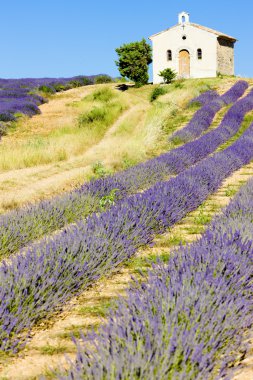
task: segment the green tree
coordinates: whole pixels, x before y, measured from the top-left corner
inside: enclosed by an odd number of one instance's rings
[[[165,83],[169,84],[170,83],[176,78],[177,73],[171,69],[169,68],[165,68],[167,69],[162,70],[158,75],[162,77],[164,82]]]
[[[144,38],[140,41],[134,42],[127,44],[123,44],[120,48],[115,49],[119,57],[119,60],[115,62],[119,69],[120,74],[124,77],[128,78],[133,81],[138,85],[142,85],[147,83],[149,78],[148,73],[148,66],[152,61],[152,51],[151,47]]]

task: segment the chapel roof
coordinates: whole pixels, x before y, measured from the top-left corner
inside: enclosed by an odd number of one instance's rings
[[[208,32],[217,35],[217,37],[219,37],[235,42],[237,41],[237,39],[233,37],[218,31],[201,25],[189,22],[189,23],[186,24]],[[180,24],[178,23],[172,27],[168,28],[167,29],[157,33],[150,36],[149,39],[151,39],[156,36],[168,31],[175,28],[179,26]]]

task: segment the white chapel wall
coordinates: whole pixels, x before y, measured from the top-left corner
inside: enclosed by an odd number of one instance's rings
[[[162,83],[162,78],[158,75],[160,71],[166,68],[170,68],[174,70],[178,73],[179,71],[179,52],[184,49],[188,50],[190,54],[190,77],[194,78],[215,77],[217,70],[217,36],[204,30],[195,27],[187,23],[183,29],[181,24],[169,30],[156,35],[151,38],[153,43],[153,83]],[[202,59],[198,61],[197,54],[197,49],[202,49]],[[172,61],[168,61],[167,56],[167,51],[172,50]],[[182,39],[183,35],[187,36],[185,40]]]

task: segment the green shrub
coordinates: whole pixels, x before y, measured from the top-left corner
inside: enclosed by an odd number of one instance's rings
[[[170,83],[175,79],[177,74],[176,73],[176,72],[169,68],[165,68],[167,69],[162,70],[158,75],[162,77],[164,82],[165,83],[169,84]]]
[[[56,90],[54,91],[58,92],[64,91],[71,88],[72,86],[70,84],[66,84],[56,83],[51,86]]]
[[[82,77],[83,85],[89,85],[94,83],[88,78],[84,77],[83,79]]]
[[[126,154],[126,156],[125,154],[122,161],[122,165],[123,169],[127,169],[135,165],[137,164],[135,163],[137,163],[135,159],[131,158]]]
[[[104,88],[99,89],[93,93],[93,99],[97,101],[106,102],[110,101],[115,95],[111,89],[106,87]]]
[[[91,124],[95,122],[104,121],[106,117],[106,109],[104,108],[100,108],[96,107],[92,109],[92,110],[85,114],[80,115],[79,120],[79,127],[83,127],[82,126],[87,124]]]
[[[110,76],[106,75],[100,75],[96,77],[95,80],[95,84],[98,84],[109,83],[113,82],[113,80]]]
[[[109,194],[109,195],[104,196],[100,199],[99,204],[102,211],[105,211],[106,208],[111,206],[115,204],[116,194],[119,190],[120,189],[115,188],[114,190],[113,188]]]
[[[114,123],[125,108],[119,103],[111,101],[107,103],[103,103],[102,102],[100,106],[96,106],[89,111],[87,111],[79,116],[78,121],[78,127],[84,129],[91,134],[92,138],[103,137],[104,134],[109,126],[110,126]]]
[[[104,166],[102,162],[98,161],[96,162],[92,165],[92,171],[95,176],[95,177],[92,178],[101,178],[105,177],[108,173],[108,172]]]
[[[56,91],[54,87],[50,86],[43,85],[39,87],[39,90],[47,94],[54,94]]]
[[[188,105],[187,106],[188,109],[194,109],[192,110],[200,108],[202,105],[203,104],[197,101],[190,101]]]
[[[179,145],[183,143],[183,141],[179,136],[175,136],[171,138],[171,141],[175,147],[176,146]]]
[[[74,88],[81,87],[83,85],[79,80],[71,80],[69,83],[69,85],[72,87],[70,88]]]
[[[152,92],[150,96],[150,101],[152,102],[157,99],[160,95],[163,95],[167,93],[167,91],[165,87],[156,87]]]
[[[182,89],[184,86],[185,79],[179,79],[174,82],[174,87],[178,89]]]
[[[127,83],[128,81],[129,80],[125,77],[117,77],[115,80],[115,82],[120,83]]]

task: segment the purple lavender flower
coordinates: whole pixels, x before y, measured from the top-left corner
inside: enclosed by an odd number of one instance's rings
[[[243,353],[243,333],[252,326],[252,312],[253,308],[252,289],[253,251],[253,224],[252,220],[253,208],[253,180],[250,180],[220,216],[216,217],[202,237],[196,242],[173,252],[166,264],[159,263],[155,265],[143,282],[136,282],[128,292],[127,297],[118,301],[118,307],[111,312],[106,324],[96,333],[92,333],[76,342],[78,354],[70,370],[61,376],[56,376],[61,380],[85,379],[90,380],[125,379],[192,380],[232,378],[230,367],[240,349]]]
[[[216,91],[210,90],[201,94],[197,97],[193,98],[190,102],[190,104],[195,103],[200,103],[202,105],[208,104],[214,100],[218,99],[219,98],[219,94]]]
[[[8,121],[12,121],[16,119],[15,114],[20,113],[30,116],[40,113],[38,105],[45,103],[47,100],[35,93],[40,88],[49,89],[53,92],[60,91],[82,85],[94,83],[94,76],[89,77],[81,76],[69,78],[61,78],[23,79],[0,79],[0,120],[5,122]]]
[[[253,123],[246,132],[232,145],[223,151],[216,153],[168,181],[158,183],[151,188],[141,193],[128,197],[117,204],[104,213],[90,215],[86,220],[70,226],[48,238],[44,239],[29,246],[19,254],[2,263],[0,267],[0,334],[1,344],[0,349],[7,351],[17,349],[22,331],[33,326],[37,321],[59,307],[71,297],[82,289],[92,284],[103,275],[109,273],[123,261],[134,255],[138,249],[145,245],[152,244],[154,237],[163,232],[201,204],[209,195],[218,189],[222,182],[226,178],[233,172],[253,160]],[[195,363],[200,359],[201,343],[195,347],[194,356]],[[219,321],[225,320],[223,311],[219,309]],[[220,289],[218,281],[211,289]],[[184,271],[179,270],[177,275],[183,276]],[[201,278],[201,272],[198,272],[197,279]],[[239,308],[241,303],[234,303]],[[239,242],[242,247],[245,242]],[[191,370],[196,371],[194,365]],[[186,314],[182,314],[183,320]],[[233,264],[231,260],[229,267]],[[231,288],[235,285],[233,281]],[[193,268],[193,264],[188,268]]]
[[[245,114],[253,109],[253,90],[245,97],[237,101],[228,111],[224,117],[219,127],[207,133],[196,140],[159,156],[155,158],[113,175],[93,181],[70,193],[66,193],[62,196],[34,205],[27,206],[20,210],[16,210],[0,217],[0,250],[1,256],[12,253],[23,247],[31,241],[42,235],[61,228],[65,225],[72,222],[85,217],[92,211],[99,211],[99,199],[111,193],[114,189],[118,189],[116,194],[117,196],[115,200],[121,199],[140,190],[147,189],[159,181],[165,180],[170,176],[182,172],[189,167],[206,157],[230,138],[237,133],[244,118]]]
[[[212,122],[214,117],[219,110],[224,106],[234,102],[242,96],[248,87],[248,83],[246,81],[240,80],[231,88],[224,94],[218,98],[215,99],[209,103],[205,103],[204,106],[197,111],[191,120],[184,128],[180,130],[175,132],[170,138],[172,141],[179,140],[182,142],[187,142],[192,140],[201,135],[204,131],[208,129]]]

